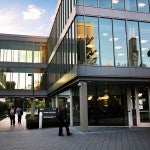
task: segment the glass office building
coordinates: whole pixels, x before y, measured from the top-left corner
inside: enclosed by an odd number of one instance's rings
[[[53,24],[47,44],[48,48],[48,65],[47,69],[48,85],[48,95],[53,107],[57,107],[63,100],[67,101],[70,108],[70,121],[71,125],[80,125],[82,130],[87,130],[89,125],[122,126],[150,126],[150,43],[150,0],[60,0],[57,7]]]
[[[18,35],[0,34],[0,98],[8,98],[12,100],[20,99],[22,100],[28,98],[34,97],[38,99],[38,98],[43,97],[47,97],[46,87],[46,83],[44,80],[44,73],[46,69],[47,65],[47,44],[46,46],[47,39],[46,37],[28,36]]]

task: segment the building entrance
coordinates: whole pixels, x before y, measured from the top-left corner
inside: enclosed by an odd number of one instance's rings
[[[132,121],[128,123],[130,124],[129,125],[137,126],[150,127],[150,92],[149,88],[145,86],[146,87],[142,87],[132,88],[131,91],[131,103],[128,103],[128,108],[129,112],[131,109],[131,115],[129,117],[129,121]],[[129,96],[128,98],[130,98]],[[128,101],[130,101],[129,99]]]

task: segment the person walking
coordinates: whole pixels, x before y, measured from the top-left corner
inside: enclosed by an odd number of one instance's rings
[[[59,124],[59,131],[58,135],[60,136],[64,136],[63,133],[63,127],[67,128],[66,129],[66,132],[68,136],[72,135],[72,133],[70,133],[69,126],[69,124],[67,114],[67,109],[65,104],[63,104],[60,109],[58,113],[59,113],[59,118],[58,116]]]
[[[16,110],[18,117],[18,124],[21,124],[21,120],[22,118],[23,112],[22,108],[18,107]]]
[[[14,106],[14,105],[8,110],[8,114],[10,118],[10,122],[11,126],[15,126],[15,118],[16,110]]]

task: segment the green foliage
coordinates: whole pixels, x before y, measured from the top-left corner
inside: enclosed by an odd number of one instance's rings
[[[0,120],[4,119],[7,115],[8,105],[7,103],[1,102],[0,103]]]

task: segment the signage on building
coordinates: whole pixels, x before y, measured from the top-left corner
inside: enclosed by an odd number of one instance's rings
[[[40,111],[38,112],[42,112],[43,114],[43,118],[56,118],[56,109],[54,108],[42,108],[38,110]]]

